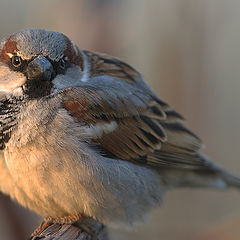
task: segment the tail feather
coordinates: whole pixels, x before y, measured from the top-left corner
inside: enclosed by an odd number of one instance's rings
[[[229,187],[231,187],[240,188],[240,177],[234,175],[225,171],[226,170],[219,169],[219,174],[218,174],[224,181],[227,185]]]
[[[227,172],[227,171],[213,163],[205,154],[199,153],[199,157],[205,162],[205,166],[194,169],[178,168],[159,168],[160,175],[161,175],[164,183],[168,189],[176,187],[191,187],[206,188],[225,189],[229,187],[234,187],[240,189],[240,177],[239,177]]]
[[[201,153],[198,154],[202,157],[200,158],[204,159],[208,164],[209,162],[209,167],[210,171],[213,171],[214,175],[215,175],[221,180],[225,183],[225,187],[231,187],[240,188],[240,177],[236,176],[235,175],[228,172],[211,161],[205,154]]]

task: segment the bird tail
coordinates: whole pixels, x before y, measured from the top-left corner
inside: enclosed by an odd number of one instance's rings
[[[215,184],[211,187],[222,189],[230,187],[239,188],[240,188],[240,177],[236,176],[235,175],[230,173],[224,169],[217,165],[208,158],[209,157],[202,153],[199,153],[199,156],[203,159],[209,164],[208,167],[209,173],[208,177],[210,177],[214,184],[215,181]],[[210,184],[211,186],[211,183]]]
[[[223,189],[227,188],[232,187],[240,189],[240,177],[234,175],[228,172],[211,161],[205,154],[199,153],[199,157],[204,160],[206,164],[197,168],[193,169],[175,168],[160,169],[161,175],[168,190],[175,187],[190,187]]]
[[[206,188],[225,189],[231,187],[232,189],[232,187],[240,189],[240,177],[238,177],[218,167],[217,168],[215,167],[214,169],[202,170],[204,169],[191,171],[187,170],[179,170],[181,169],[176,170],[161,171],[161,175],[162,175],[168,189],[170,189],[174,187],[183,187]]]
[[[210,163],[211,168],[209,169],[213,170],[213,174],[225,183],[225,187],[229,187],[240,188],[240,177],[236,176],[235,175],[230,173],[214,163],[205,155],[201,153],[201,157],[205,159],[206,161]]]
[[[219,168],[217,175],[225,182],[227,187],[231,187],[240,188],[240,177],[234,175],[225,171],[226,170],[220,169]]]

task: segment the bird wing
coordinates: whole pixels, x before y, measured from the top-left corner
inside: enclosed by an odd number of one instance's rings
[[[114,58],[106,57],[106,55],[99,55],[87,52],[91,60],[92,67],[91,68],[92,80],[76,88],[71,88],[64,90],[61,94],[63,106],[75,120],[79,122],[83,127],[91,140],[105,156],[159,167],[162,166],[168,166],[186,168],[206,168],[210,163],[199,153],[202,143],[200,139],[183,125],[183,118],[167,104],[154,95],[154,94],[139,77],[139,73],[128,65]],[[111,81],[106,76],[112,77]]]

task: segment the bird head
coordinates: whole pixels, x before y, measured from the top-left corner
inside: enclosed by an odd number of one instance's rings
[[[80,67],[81,65],[81,53],[74,43],[67,37],[61,33],[39,29],[26,29],[11,35],[3,39],[0,46],[0,98],[9,98],[13,97],[20,98],[24,97],[33,98],[40,98],[49,95],[53,90],[54,86],[53,82],[56,77],[62,76],[66,73],[67,69],[75,66]]]

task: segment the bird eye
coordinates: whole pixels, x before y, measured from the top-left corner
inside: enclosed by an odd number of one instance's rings
[[[13,66],[17,68],[21,66],[22,65],[22,61],[21,57],[17,56],[13,56],[11,60]]]
[[[59,62],[60,67],[63,69],[66,67],[66,62],[65,58],[62,58]]]

